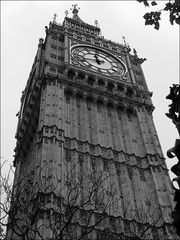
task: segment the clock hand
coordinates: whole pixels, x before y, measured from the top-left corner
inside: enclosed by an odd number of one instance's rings
[[[95,53],[94,57],[97,61],[98,57]]]
[[[90,61],[96,62],[96,60],[91,58],[81,57],[83,56],[79,57],[81,56],[76,56],[76,58],[78,61],[82,61],[82,62],[87,60]]]
[[[105,63],[105,61],[101,60],[100,59],[98,64],[100,64],[98,65]]]
[[[89,61],[97,62],[96,61],[95,59],[88,58],[84,58],[82,59],[78,59],[78,61],[84,62],[88,60]]]
[[[86,60],[90,61],[94,61],[93,62],[100,64],[98,63],[100,61],[101,62],[98,58],[98,61],[97,63],[97,60],[93,59],[86,58]],[[103,62],[104,62],[104,61],[103,60]]]
[[[82,62],[86,61],[86,60],[95,62],[99,65],[105,63],[105,61],[101,60],[98,59],[98,56],[95,57],[95,55],[93,56],[97,59],[90,58],[82,57],[77,56],[76,58],[77,60]]]
[[[99,65],[103,63],[106,63],[102,60],[99,60],[97,55],[96,54],[94,55],[96,63]]]
[[[96,62],[99,66],[100,65],[104,63],[106,63],[102,60],[97,59]]]
[[[77,59],[81,61],[87,61],[85,60],[96,62],[97,64],[97,61],[95,59],[91,58],[86,58],[86,57],[82,59]],[[104,61],[101,61],[98,59],[100,62],[104,63]]]

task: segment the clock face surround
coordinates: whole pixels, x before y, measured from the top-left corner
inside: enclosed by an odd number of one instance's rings
[[[99,48],[90,45],[78,44],[80,45],[76,45],[71,48],[71,56],[73,60],[74,60],[82,66],[88,68],[92,70],[106,75],[115,76],[115,77],[124,75],[126,72],[126,67],[125,65],[120,59],[108,52]]]

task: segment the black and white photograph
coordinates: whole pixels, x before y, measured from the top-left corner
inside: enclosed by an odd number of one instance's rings
[[[7,240],[180,240],[180,100],[179,59],[180,0],[155,1],[151,0],[117,1],[1,1],[1,165],[0,239]]]

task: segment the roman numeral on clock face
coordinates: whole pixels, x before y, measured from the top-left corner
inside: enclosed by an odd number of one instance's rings
[[[109,53],[106,51],[102,49],[102,50],[97,47],[92,46],[83,44],[78,44],[80,45],[74,46],[72,47],[71,54],[74,59],[83,67],[88,68],[103,74],[115,76],[121,75],[125,73],[126,72],[126,68],[123,62],[111,53]]]

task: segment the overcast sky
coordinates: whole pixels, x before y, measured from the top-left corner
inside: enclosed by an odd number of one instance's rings
[[[174,146],[175,140],[179,136],[171,120],[164,115],[168,110],[169,101],[164,98],[169,92],[169,87],[174,83],[178,84],[179,78],[179,26],[174,26],[170,25],[167,12],[163,16],[159,32],[151,26],[145,26],[143,16],[149,9],[143,5],[135,1],[54,1],[1,1],[1,156],[3,160],[8,160],[11,164],[13,161],[13,157],[16,141],[14,137],[16,132],[17,120],[16,114],[19,110],[20,106],[20,99],[28,78],[37,49],[38,43],[40,37],[45,37],[45,27],[52,19],[54,13],[58,14],[57,22],[61,24],[65,16],[64,11],[69,10],[69,17],[72,17],[71,10],[72,4],[77,3],[80,8],[79,15],[83,21],[93,25],[95,20],[98,19],[102,34],[106,39],[110,39],[117,42],[122,43],[122,37],[125,36],[127,41],[132,49],[136,49],[139,57],[148,59],[142,65],[149,89],[153,94],[152,100],[155,107],[154,114],[154,120],[164,154],[165,158],[168,149]],[[178,160],[166,159],[168,168]],[[157,9],[161,9],[165,1],[157,1],[160,5]]]

